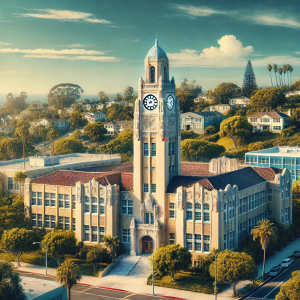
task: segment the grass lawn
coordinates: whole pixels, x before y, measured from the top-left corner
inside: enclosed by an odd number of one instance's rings
[[[180,272],[175,275],[175,282],[173,282],[171,276],[168,275],[163,277],[160,279],[155,279],[155,286],[159,286],[177,289],[203,293],[210,294],[214,294],[214,288],[213,284],[215,279],[209,278],[202,278],[198,275],[193,274],[189,272]],[[227,285],[219,286],[218,284],[219,291],[222,291]],[[152,285],[151,275],[148,281],[148,285]]]
[[[21,264],[23,262],[27,263],[41,266],[45,266],[45,255],[39,251],[35,251],[37,252],[32,252],[23,254],[20,259]],[[73,262],[77,265],[78,265],[81,271],[82,275],[95,276],[94,271],[94,265],[92,264],[87,263],[85,260],[73,258],[66,258],[66,260],[69,260]],[[16,257],[8,253],[0,253],[0,260],[3,260],[11,262],[16,262]],[[48,256],[48,267],[58,268],[57,262],[56,260]],[[96,275],[100,271],[104,270],[108,265],[109,264],[105,264],[100,263],[96,264]]]
[[[234,148],[234,144],[231,138],[229,137],[223,137],[225,138],[220,138],[216,143],[219,145],[221,145],[225,147],[226,151],[230,151],[229,150]]]
[[[252,133],[251,137],[250,137],[245,140],[245,144],[248,144],[260,141],[264,141],[274,139],[280,136],[280,134],[279,133],[265,132],[260,132],[256,133]]]

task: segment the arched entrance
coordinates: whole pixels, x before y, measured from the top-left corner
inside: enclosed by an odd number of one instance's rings
[[[152,253],[153,251],[154,246],[154,242],[152,238],[149,236],[144,236],[141,241],[142,243],[142,253]]]

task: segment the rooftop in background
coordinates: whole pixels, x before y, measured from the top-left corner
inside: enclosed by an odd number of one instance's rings
[[[25,294],[28,300],[39,299],[43,299],[47,300],[54,299],[60,295],[66,294],[66,289],[59,284],[58,282],[54,281],[44,280],[36,278],[21,276],[19,277],[22,279],[21,284],[24,289]]]
[[[260,118],[264,116],[269,116],[271,118],[289,118],[289,115],[285,113],[279,112],[259,112],[255,113],[247,117],[248,118]]]
[[[281,156],[288,157],[286,156],[293,157],[300,157],[300,147],[296,146],[290,147],[292,146],[276,146],[278,147],[274,147],[266,149],[255,151],[247,152],[246,155],[257,155],[276,156]]]

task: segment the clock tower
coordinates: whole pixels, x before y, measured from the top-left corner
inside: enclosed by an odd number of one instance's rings
[[[145,80],[141,77],[139,81],[138,94],[138,98],[135,103],[134,112],[134,198],[141,204],[140,219],[135,221],[151,225],[156,232],[150,235],[154,241],[155,249],[157,249],[161,243],[165,243],[164,233],[160,232],[166,222],[166,190],[169,183],[173,176],[181,174],[181,142],[179,101],[176,97],[176,88],[174,78],[170,80],[169,75],[169,61],[167,56],[163,49],[159,46],[156,38],[155,44],[149,51],[145,59]],[[149,229],[153,228],[149,225]]]

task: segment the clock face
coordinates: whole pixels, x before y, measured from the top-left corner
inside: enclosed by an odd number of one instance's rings
[[[174,98],[171,94],[169,95],[168,96],[166,100],[166,104],[168,109],[171,110],[172,110],[172,109],[174,105]]]
[[[150,94],[148,95],[144,98],[143,103],[144,107],[148,110],[153,110],[157,108],[158,104],[157,98],[153,95]]]

